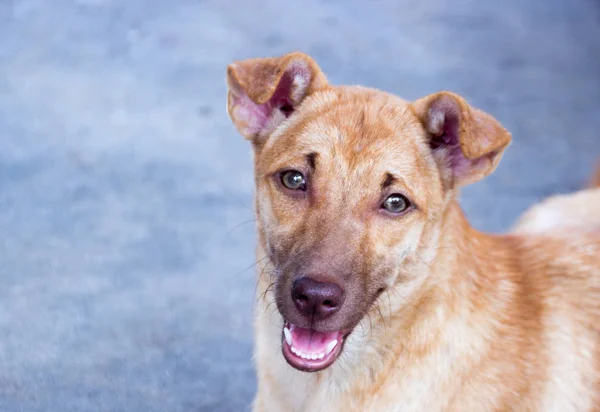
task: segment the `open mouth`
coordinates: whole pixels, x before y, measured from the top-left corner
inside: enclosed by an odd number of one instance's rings
[[[321,332],[311,329],[299,327],[285,321],[282,334],[282,351],[285,359],[291,366],[302,371],[311,372],[316,372],[324,369],[333,364],[341,352],[345,335],[341,331],[333,332]]]

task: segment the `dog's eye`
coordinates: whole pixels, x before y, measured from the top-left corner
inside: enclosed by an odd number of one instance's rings
[[[291,190],[295,190],[306,191],[306,181],[304,176],[301,172],[294,170],[289,170],[281,174],[281,181],[283,185],[287,188]]]
[[[409,208],[410,204],[409,200],[404,196],[400,194],[393,194],[388,196],[382,204],[381,207],[391,213],[397,214],[401,213],[405,211]]]

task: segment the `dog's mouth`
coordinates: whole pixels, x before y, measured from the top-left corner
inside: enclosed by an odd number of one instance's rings
[[[340,331],[332,332],[320,332],[313,329],[306,328],[302,328],[288,322],[284,322],[282,337],[282,349],[283,355],[287,362],[293,367],[299,370],[309,372],[316,372],[327,368],[335,362],[342,350],[344,339],[347,335]]]

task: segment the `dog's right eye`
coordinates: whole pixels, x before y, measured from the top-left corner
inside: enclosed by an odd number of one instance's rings
[[[404,195],[398,194],[392,194],[382,203],[381,207],[387,211],[394,214],[400,214],[404,212],[409,209],[410,203],[408,199]]]
[[[281,183],[287,188],[291,190],[295,190],[304,191],[306,190],[306,180],[304,176],[301,172],[294,170],[289,170],[281,174]]]

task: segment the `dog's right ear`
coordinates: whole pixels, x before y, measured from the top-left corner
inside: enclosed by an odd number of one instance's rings
[[[228,99],[228,113],[237,129],[245,138],[257,143],[272,132],[281,123],[295,111],[305,97],[314,91],[327,86],[327,80],[316,63],[307,55],[300,53],[292,53],[280,57],[270,58],[255,58],[232,63],[227,67]]]

